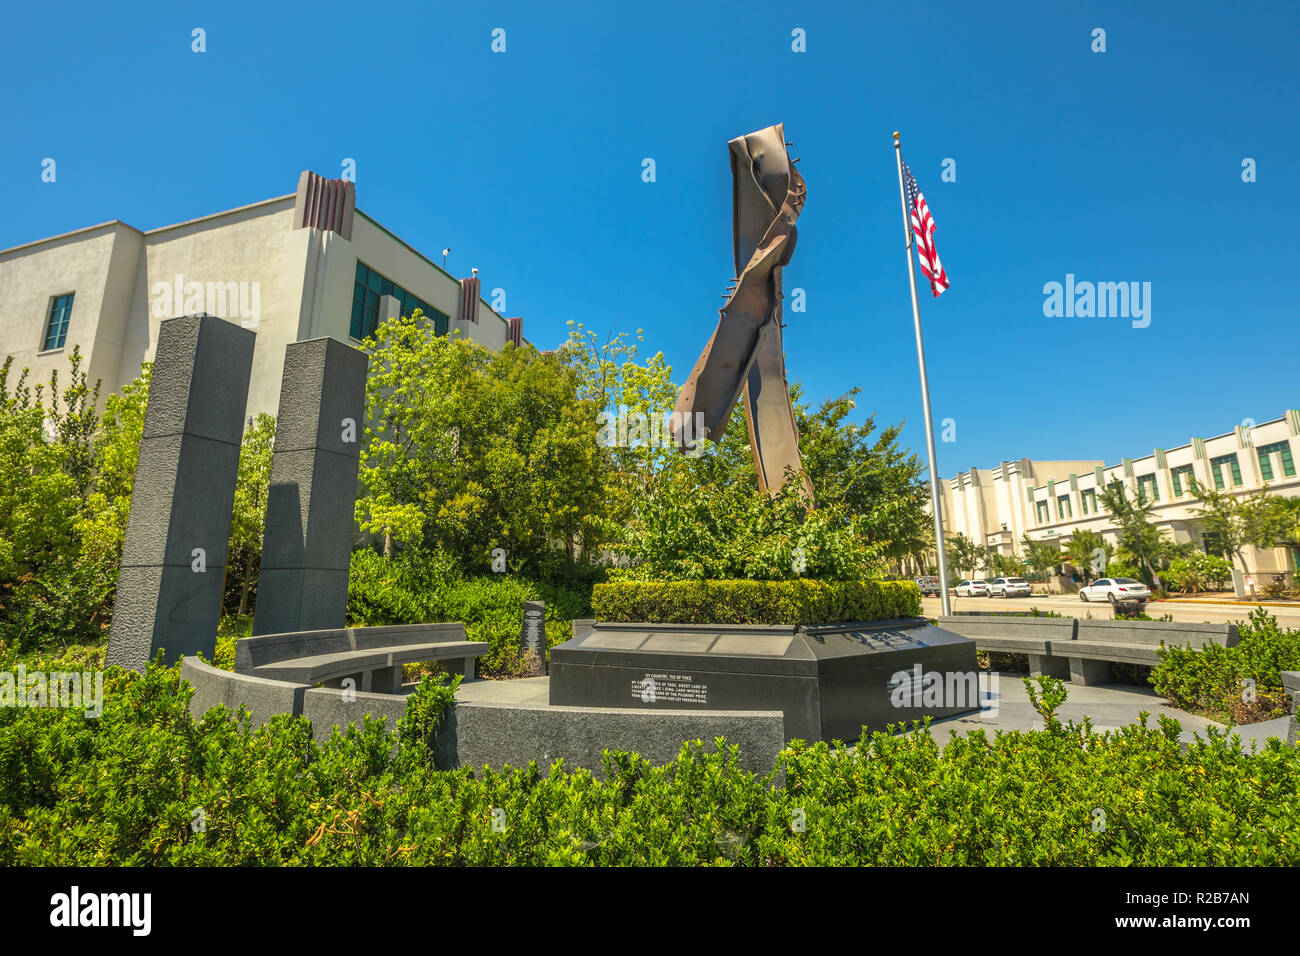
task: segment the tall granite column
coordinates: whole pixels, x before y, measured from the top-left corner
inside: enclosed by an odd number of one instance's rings
[[[165,320],[160,324],[105,662],[142,671],[159,649],[165,649],[167,663],[200,651],[210,658],[214,654],[255,333],[215,316],[199,314]]]
[[[293,343],[287,347],[277,422],[253,629],[253,635],[345,627],[348,569],[351,549],[368,356],[363,352],[330,337]]]

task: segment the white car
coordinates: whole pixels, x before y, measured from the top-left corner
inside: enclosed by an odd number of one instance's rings
[[[963,580],[956,586],[955,591],[956,596],[961,597],[990,597],[990,591],[988,583],[983,580]]]
[[[1151,599],[1152,593],[1145,584],[1130,578],[1102,578],[1079,590],[1080,599],[1085,602],[1109,600],[1112,604],[1123,602],[1134,602],[1145,603]]]
[[[989,586],[990,596],[1010,597],[1021,596],[1032,596],[1032,587],[1025,579],[1018,577],[1010,577],[1008,578],[996,578]]]

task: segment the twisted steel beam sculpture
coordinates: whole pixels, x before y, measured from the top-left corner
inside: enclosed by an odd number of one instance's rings
[[[782,123],[731,140],[729,144],[733,186],[733,237],[736,284],[720,311],[719,323],[679,395],[673,414],[673,435],[678,447],[691,451],[695,443],[685,425],[702,412],[705,436],[714,441],[722,438],[734,406],[743,393],[743,408],[760,490],[775,496],[790,475],[799,482],[801,495],[811,502],[813,489],[802,467],[785,370],[782,343],[782,269],[790,260],[798,237],[795,224],[804,202],[806,187],[787,152]]]

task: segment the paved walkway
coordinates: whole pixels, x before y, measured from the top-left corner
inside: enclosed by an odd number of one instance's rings
[[[1148,726],[1157,726],[1159,716],[1171,717],[1181,724],[1186,738],[1211,726],[1222,729],[1224,725],[1171,707],[1150,689],[1120,684],[1084,686],[1066,682],[1067,699],[1056,715],[1063,723],[1089,716],[1095,730],[1112,730],[1138,721],[1140,712],[1149,712]],[[937,739],[946,739],[951,731],[960,734],[982,727],[991,732],[998,730],[1041,730],[1045,725],[1030,703],[1021,674],[999,674],[996,682],[995,707],[981,713],[935,721],[931,726]]]
[[[1063,722],[1090,717],[1095,731],[1113,730],[1138,721],[1140,712],[1149,712],[1148,726],[1157,727],[1160,715],[1178,720],[1182,729],[1181,739],[1190,743],[1198,732],[1204,738],[1207,726],[1224,729],[1223,724],[1172,708],[1150,689],[1118,684],[1087,686],[1066,683],[1068,697],[1056,715]],[[1021,674],[999,674],[995,690],[996,707],[982,712],[933,722],[931,728],[936,739],[945,743],[953,732],[963,736],[967,731],[982,728],[990,734],[998,730],[1041,730],[1045,726],[1030,703]],[[549,677],[538,677],[516,680],[476,680],[462,685],[455,696],[461,701],[530,709],[549,709]],[[1266,729],[1285,738],[1287,732],[1284,720]],[[1243,735],[1243,749],[1250,750],[1250,734]]]

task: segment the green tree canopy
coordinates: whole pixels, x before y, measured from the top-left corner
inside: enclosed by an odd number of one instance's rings
[[[554,557],[589,553],[599,542],[605,522],[608,457],[596,444],[598,406],[579,395],[579,376],[562,356],[509,345],[495,352],[457,336],[439,336],[417,310],[417,315],[383,322],[367,345],[372,355],[367,391],[366,443],[362,451],[361,480],[366,493],[357,501],[356,514],[362,528],[385,536],[389,550],[393,541],[443,549],[455,555],[467,570],[488,570],[494,549],[504,549],[509,569],[545,567]]]

